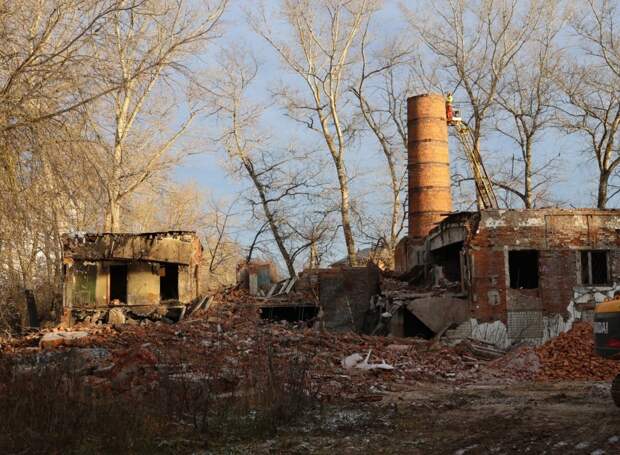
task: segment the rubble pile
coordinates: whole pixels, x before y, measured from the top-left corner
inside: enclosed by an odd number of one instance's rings
[[[373,337],[351,333],[336,333],[284,322],[271,323],[261,319],[255,300],[242,291],[235,290],[216,297],[208,309],[199,311],[175,325],[156,323],[145,326],[127,325],[81,326],[74,329],[88,332],[87,336],[80,337],[78,344],[64,344],[49,348],[58,351],[97,350],[102,363],[81,369],[88,384],[101,390],[125,392],[135,388],[155,386],[162,377],[193,378],[216,377],[221,390],[232,387],[261,370],[259,359],[269,358],[277,370],[285,371],[295,365],[305,368],[317,398],[325,400],[341,399],[368,400],[380,399],[382,393],[393,390],[399,390],[418,381],[445,381],[461,383],[475,379],[482,361],[469,356],[462,356],[454,349],[440,343],[408,338]],[[47,349],[40,350],[38,338],[32,336],[4,351],[15,356],[44,356]],[[352,357],[359,360],[349,365],[344,360]],[[91,355],[87,360],[92,364],[93,360]]]
[[[540,369],[535,378],[539,380],[596,380],[607,381],[613,379],[620,371],[620,362],[597,357],[594,351],[594,341],[592,324],[585,322],[576,322],[569,331],[561,334],[535,349],[540,359]]]
[[[146,325],[78,325],[70,331],[44,330],[0,344],[0,357],[13,359],[15,364],[32,366],[21,370],[27,372],[60,359],[71,360],[71,372],[79,374],[87,386],[98,391],[121,393],[141,393],[146,388],[155,388],[164,380],[200,381],[208,378],[210,386],[219,393],[249,389],[271,371],[284,375],[296,369],[302,370],[314,397],[327,401],[342,399],[364,401],[378,400],[387,392],[405,390],[425,381],[463,384],[491,377],[513,380],[609,380],[620,372],[620,363],[597,358],[593,351],[592,326],[586,323],[576,323],[571,330],[537,348],[523,346],[506,353],[483,342],[467,340],[453,347],[436,340],[373,336],[328,331],[303,323],[271,322],[261,318],[259,300],[243,291],[233,289],[209,299],[209,303],[174,325],[159,322]]]
[[[488,370],[493,376],[503,378],[510,381],[531,381],[535,380],[541,367],[541,361],[533,346],[525,345],[516,348],[506,354],[487,364]]]

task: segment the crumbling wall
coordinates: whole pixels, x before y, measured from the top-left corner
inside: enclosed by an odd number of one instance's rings
[[[97,306],[104,306],[108,304],[109,300],[108,287],[110,270],[109,269],[109,265],[105,263],[99,262],[97,265],[96,295],[96,300]]]
[[[63,236],[63,257],[92,261],[115,260],[134,260],[160,262],[167,262],[181,264],[199,263],[202,250],[200,242],[195,233],[191,232],[179,231],[141,234],[121,233],[91,233],[76,235],[69,235]]]
[[[539,343],[569,328],[577,314],[581,315],[585,308],[580,308],[573,294],[581,285],[580,255],[582,250],[602,250],[609,251],[610,276],[613,282],[620,282],[620,241],[617,233],[620,228],[620,213],[616,211],[543,209],[539,210],[496,210],[482,211],[477,229],[466,245],[466,251],[469,256],[471,286],[472,316],[478,326],[498,321],[506,327],[506,343],[521,341]],[[538,283],[536,287],[529,289],[511,287],[509,260],[510,252],[517,250],[535,250],[538,255]],[[602,292],[595,290],[593,294],[611,296],[613,285],[601,287]],[[588,296],[577,299],[592,301]],[[471,329],[470,333],[475,334],[477,329]],[[502,341],[501,337],[493,336],[497,340]]]
[[[471,318],[447,333],[448,337],[458,340],[471,338],[491,343],[500,348],[507,348],[511,343],[508,334],[506,324],[500,321],[496,321],[485,323],[480,323],[477,319]]]
[[[254,261],[248,263],[240,263],[237,267],[237,282],[243,289],[248,289],[251,295],[266,295],[270,290],[274,283],[278,283],[279,279],[276,267],[272,262]]]
[[[363,329],[365,317],[370,307],[371,297],[379,292],[379,282],[380,274],[378,269],[371,264],[367,267],[349,267],[326,269],[321,269],[317,271],[319,278],[319,298],[323,314],[324,328],[336,331],[359,331]]]
[[[160,267],[164,264],[171,264],[178,267],[178,299],[183,303],[188,303],[200,295],[198,276],[198,269],[202,254],[202,247],[195,233],[187,231],[164,232],[140,234],[120,233],[100,233],[67,235],[63,236],[63,259],[64,267],[63,300],[65,308],[85,309],[110,305],[111,280],[110,265],[127,265],[126,280],[126,305],[156,305],[160,303],[161,297],[160,284],[161,280]]]
[[[404,273],[409,270],[408,251],[408,237],[404,236],[396,245],[394,254],[395,270],[398,273]]]
[[[160,300],[160,277],[158,273],[158,267],[154,264],[139,262],[130,264],[128,268],[127,281],[127,300],[129,305],[157,305]]]

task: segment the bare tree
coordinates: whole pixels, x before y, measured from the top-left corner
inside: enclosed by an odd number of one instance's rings
[[[250,52],[233,46],[222,51],[218,58],[218,66],[207,79],[205,86],[211,104],[218,113],[222,130],[219,141],[225,148],[231,161],[233,171],[239,175],[243,175],[251,181],[252,189],[247,198],[254,218],[268,228],[290,276],[295,276],[295,256],[291,252],[291,234],[289,224],[294,211],[290,203],[299,204],[299,200],[307,196],[312,186],[313,173],[299,166],[304,158],[291,149],[282,153],[280,146],[272,143],[270,136],[261,127],[261,121],[267,106],[259,101],[251,102],[249,92],[257,75],[259,66]],[[256,237],[256,241],[263,230]]]
[[[227,271],[232,270],[233,264],[236,267],[241,257],[241,250],[239,242],[232,237],[232,233],[234,218],[238,215],[232,210],[238,205],[238,200],[235,199],[226,203],[222,201],[212,198],[209,202],[209,211],[208,224],[205,228],[205,235],[204,237],[207,262],[207,270],[210,277],[214,277],[219,284],[228,283],[232,282],[232,278]]]
[[[123,220],[123,227],[134,232],[150,232],[160,230],[186,230],[195,231],[200,236],[203,247],[203,251],[200,274],[201,290],[215,290],[223,286],[234,284],[236,277],[236,266],[242,259],[242,251],[240,243],[235,239],[235,230],[239,229],[237,222],[238,213],[233,210],[239,203],[238,199],[227,201],[205,196],[205,191],[193,183],[179,183],[174,181],[171,175],[165,175],[129,196],[127,203],[129,210]]]
[[[217,36],[217,27],[228,0],[203,1],[200,8],[188,1],[160,0],[126,0],[135,7],[127,11],[118,11],[112,15],[108,41],[98,57],[108,63],[103,69],[108,83],[119,86],[93,108],[91,128],[95,140],[101,144],[101,155],[94,161],[101,183],[105,187],[107,198],[105,229],[114,232],[121,228],[121,202],[151,177],[178,162],[180,156],[173,153],[173,147],[188,129],[201,108],[194,103],[188,103],[185,118],[179,122],[174,121],[175,115],[179,114],[177,91],[191,90],[191,84],[184,87],[179,81],[190,72],[182,65],[192,53],[202,53],[205,43]],[[166,97],[161,95],[167,90]]]
[[[442,81],[457,98],[466,100],[460,113],[468,115],[463,119],[467,129],[460,130],[468,137],[462,139],[472,146],[471,155],[482,162],[480,151],[482,137],[486,130],[488,121],[496,104],[496,95],[501,81],[515,57],[521,50],[540,23],[539,11],[545,2],[538,0],[519,1],[515,0],[443,0],[426,2],[419,6],[420,14],[406,10],[412,27],[443,67]]]
[[[413,62],[413,48],[404,45],[398,40],[390,40],[377,48],[372,47],[368,41],[374,41],[369,34],[369,21],[363,34],[361,49],[361,68],[359,78],[351,89],[358,101],[360,113],[369,130],[377,141],[387,164],[390,195],[390,209],[387,231],[380,229],[374,239],[375,243],[380,240],[393,254],[403,227],[404,213],[402,200],[406,184],[406,153],[407,149],[406,120],[406,100],[412,89],[411,66]]]
[[[345,96],[351,79],[355,49],[359,47],[363,31],[375,7],[374,0],[282,0],[281,13],[287,28],[287,34],[276,33],[264,8],[261,15],[252,15],[250,20],[254,30],[268,42],[279,55],[286,68],[300,78],[305,91],[296,90],[294,86],[285,87],[278,95],[282,98],[290,117],[316,132],[322,137],[336,171],[340,198],[340,215],[349,264],[356,265],[356,251],[351,218],[351,196],[349,186],[350,177],[347,172],[345,156],[355,131],[347,109]]]
[[[2,0],[0,4],[0,38],[3,44],[0,50],[0,133],[4,134],[29,127],[33,124],[56,118],[71,112],[100,97],[112,90],[110,86],[103,88],[93,83],[92,67],[96,60],[89,50],[91,44],[101,38],[102,30],[110,16],[124,10],[129,11],[135,6],[119,0],[58,0],[54,2],[44,2],[36,0],[25,0],[17,2]]]
[[[125,8],[120,1],[62,0],[51,2],[25,0],[20,2],[0,1],[0,141],[0,217],[3,221],[0,227],[0,300],[4,303],[7,292],[17,288],[34,290],[39,294],[44,293],[51,299],[59,289],[61,266],[60,232],[72,228],[90,226],[96,209],[98,191],[88,178],[94,177],[83,158],[91,149],[84,141],[82,112],[85,105],[104,95],[108,89],[93,83],[95,58],[86,49],[103,35],[102,29],[111,15]]]
[[[563,70],[564,77],[557,77],[565,98],[562,107],[562,123],[566,130],[580,134],[586,139],[584,150],[587,154],[592,154],[598,166],[597,198],[597,208],[605,208],[610,199],[618,192],[609,194],[610,180],[620,165],[620,149],[617,144],[620,125],[620,38],[616,31],[617,3],[604,0],[588,0],[583,11],[576,15],[573,26],[584,53],[578,62],[569,65]]]
[[[532,208],[539,202],[547,202],[547,192],[557,173],[558,155],[550,156],[537,166],[534,160],[535,147],[544,132],[555,124],[556,113],[554,108],[557,104],[559,95],[555,81],[556,75],[560,73],[562,55],[555,42],[563,24],[561,12],[551,3],[538,13],[545,16],[540,31],[532,35],[519,54],[509,63],[504,76],[498,86],[496,98],[500,108],[496,122],[496,130],[516,144],[521,155],[515,160],[514,155],[506,162],[502,163],[501,171],[495,174],[494,184],[518,197],[525,208]]]

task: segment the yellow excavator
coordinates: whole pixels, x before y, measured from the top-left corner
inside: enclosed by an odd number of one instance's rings
[[[597,355],[609,359],[620,360],[620,299],[613,299],[598,304],[595,310],[594,321],[594,328],[595,348]],[[620,407],[620,374],[618,374],[612,382],[611,391],[612,398],[616,406]]]

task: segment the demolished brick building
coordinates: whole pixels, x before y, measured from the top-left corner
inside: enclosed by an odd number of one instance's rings
[[[400,241],[396,251],[396,267],[398,272],[411,276],[423,276],[435,286],[430,292],[405,295],[393,311],[392,334],[407,334],[407,324],[430,329],[433,333],[450,328],[449,335],[459,338],[470,336],[504,346],[523,341],[538,344],[569,329],[575,319],[589,318],[596,304],[620,291],[620,210],[565,209],[482,210],[477,212],[451,212],[448,148],[448,136],[443,97],[436,95],[423,95],[408,99],[409,155],[409,235]],[[450,290],[441,291],[442,284],[451,283]]]
[[[185,306],[200,295],[199,282],[199,267],[202,251],[202,247],[196,233],[189,231],[162,232],[134,234],[130,233],[93,233],[65,235],[63,239],[63,304],[65,317],[93,322],[104,320],[111,322],[115,317],[123,321],[129,312],[137,317],[178,318]]]

